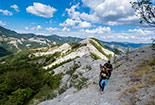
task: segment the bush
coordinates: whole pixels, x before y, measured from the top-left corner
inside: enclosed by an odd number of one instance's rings
[[[66,91],[67,89],[67,85],[63,86],[62,88],[60,88],[58,92],[59,94],[60,95]]]
[[[98,42],[103,48],[108,49],[102,44],[101,43],[98,39],[94,38],[90,38]]]
[[[72,78],[73,79],[77,79],[78,77],[78,75],[76,74],[74,75],[73,73]]]
[[[93,59],[94,58],[95,60],[100,59],[102,59],[94,53],[90,52],[90,53]]]
[[[91,70],[92,69],[90,65],[86,65],[86,69]]]
[[[13,92],[12,93],[9,97],[9,99],[6,103],[6,104],[11,105],[22,105],[28,101],[31,97],[33,93],[33,90],[29,88],[21,89],[19,87],[19,89]]]
[[[70,69],[71,70],[69,70],[65,73],[68,74],[72,76],[76,69],[80,67],[78,64],[74,64]]]
[[[47,69],[47,71],[50,71],[60,66],[73,60],[74,59],[69,59],[67,60],[62,62],[58,64],[53,65],[51,68]]]
[[[84,77],[83,77],[79,79],[77,84],[74,84],[74,88],[77,88],[78,90],[82,89],[82,87],[86,85],[88,79]]]
[[[110,59],[111,56],[106,54],[102,49],[101,47],[96,44],[96,43],[91,40],[90,41],[90,42],[97,50],[108,58]]]

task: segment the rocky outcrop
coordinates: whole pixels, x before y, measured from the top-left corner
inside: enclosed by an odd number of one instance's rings
[[[123,55],[117,58],[117,60],[115,64],[113,64],[114,68],[112,75],[107,85],[103,94],[102,95],[98,85],[98,76],[100,71],[99,66],[99,64],[103,64],[106,62],[100,59],[98,60],[93,60],[89,54],[87,54],[80,58],[78,58],[73,61],[63,65],[61,67],[54,69],[54,70],[56,74],[64,72],[67,72],[68,69],[75,64],[77,64],[80,66],[75,70],[74,75],[79,75],[76,79],[81,78],[80,76],[79,74],[82,73],[82,77],[86,77],[88,79],[86,85],[79,90],[72,86],[67,88],[65,92],[52,100],[45,101],[39,104],[40,105],[144,105],[148,104],[152,105],[154,104],[155,90],[155,83],[153,78],[154,72],[155,74],[154,69],[153,69],[155,65],[152,61],[153,61],[153,51],[151,47],[149,46],[144,46],[144,47],[136,49],[137,50],[132,51],[127,55]],[[73,75],[71,76],[66,74],[62,80],[62,84],[69,84],[70,80],[71,79]],[[149,70],[149,73],[146,69],[145,71],[145,66],[148,66]],[[151,81],[148,77],[152,78]],[[87,69],[90,68],[92,69]]]
[[[102,59],[106,61],[110,58],[106,58],[108,57],[106,56],[101,52],[92,44],[91,45],[90,41],[93,41],[96,45],[100,47],[103,52],[107,55],[115,56],[114,55],[114,53],[113,52],[108,50],[108,49],[103,48],[97,41],[91,38],[84,40],[79,42],[78,45],[80,45],[74,48],[72,48],[72,46],[66,43],[50,51],[33,54],[36,56],[41,56],[46,55],[53,54],[57,52],[61,52],[61,56],[54,62],[51,63],[51,64],[44,67],[46,69],[50,68],[55,65],[58,64],[59,64],[70,59],[73,59],[77,57],[81,57],[88,54],[91,55],[91,53],[93,53],[100,57]]]

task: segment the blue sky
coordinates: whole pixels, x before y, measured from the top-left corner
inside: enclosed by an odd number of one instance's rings
[[[56,34],[62,36],[68,36],[79,37],[83,38],[94,37],[104,41],[112,41],[127,42],[142,43],[146,43],[151,42],[151,38],[154,38],[155,34],[155,28],[144,25],[139,24],[139,20],[131,6],[129,2],[132,1],[137,1],[135,0],[0,0],[0,25],[7,28],[14,30],[20,33],[32,33],[45,35],[49,35]]]

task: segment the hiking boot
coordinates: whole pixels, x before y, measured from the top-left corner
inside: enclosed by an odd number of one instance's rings
[[[101,94],[104,94],[104,91],[101,91]]]

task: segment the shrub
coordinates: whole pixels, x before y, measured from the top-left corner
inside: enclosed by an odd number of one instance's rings
[[[95,42],[94,43],[91,39],[90,42],[97,50],[108,58],[110,59],[110,56],[105,53],[100,46],[98,46]]]
[[[63,74],[52,75],[50,74],[45,74],[44,76],[44,80],[43,80],[45,84],[48,84],[50,86],[51,90],[54,90],[58,88],[61,82],[61,81]]]
[[[52,66],[51,68],[47,69],[47,71],[50,71],[60,66],[73,60],[74,59],[69,59],[67,60],[62,62],[58,64]]]
[[[34,97],[34,98],[38,99],[42,97],[47,96],[47,93],[48,95],[51,91],[51,89],[46,83],[40,90]]]
[[[74,83],[74,88],[77,88],[78,90],[82,89],[82,87],[86,85],[88,79],[84,77],[83,77],[78,80],[76,81],[79,83],[75,84]]]
[[[70,70],[66,71],[66,74],[68,74],[72,76],[73,74],[76,70],[76,69],[80,67],[78,64],[74,64],[71,68],[70,66]]]
[[[33,93],[33,90],[29,88],[21,89],[19,87],[19,89],[13,92],[12,93],[9,97],[9,99],[6,103],[6,104],[11,105],[22,105],[28,101],[31,97]]]
[[[74,75],[73,73],[72,78],[73,79],[77,79],[78,77],[78,75],[76,74]]]
[[[60,88],[58,92],[59,94],[60,95],[66,91],[67,89],[67,85],[63,86],[62,88]]]
[[[100,59],[102,59],[94,53],[90,52],[90,53],[93,59],[94,58],[95,60]]]
[[[102,44],[101,43],[98,39],[94,38],[90,38],[98,42],[100,46],[101,45],[103,48],[108,49]]]
[[[92,69],[90,65],[86,65],[86,69],[91,70]]]

